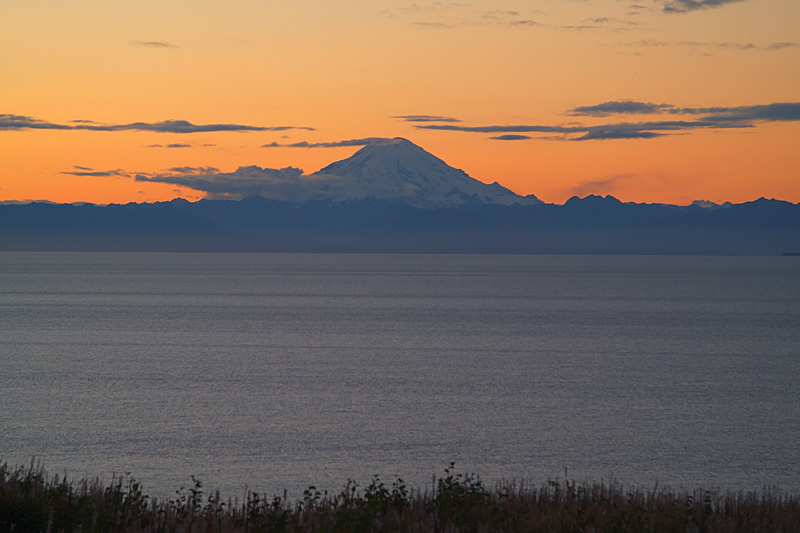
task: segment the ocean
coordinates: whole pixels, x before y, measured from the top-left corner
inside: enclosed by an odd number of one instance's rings
[[[423,490],[454,460],[458,472],[475,472],[488,486],[511,478],[538,486],[552,479],[618,483],[643,489],[654,487],[800,491],[800,257],[748,257],[280,254],[20,253],[0,253],[0,459],[13,467],[39,460],[48,472],[109,480],[112,474],[131,473],[153,497],[170,497],[193,476],[225,496],[242,497],[248,490],[297,498],[307,486],[338,493],[350,478],[365,486],[377,475],[389,484],[398,476],[410,486]]]

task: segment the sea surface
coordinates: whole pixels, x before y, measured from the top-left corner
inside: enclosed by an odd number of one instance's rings
[[[350,477],[364,486],[376,475],[390,484],[398,475],[409,485],[423,490],[454,460],[458,472],[475,472],[489,485],[506,478],[540,485],[548,480],[617,481],[627,486],[753,490],[769,487],[800,493],[800,257],[752,257],[76,253],[0,253],[0,460],[14,466],[39,461],[50,472],[109,481],[112,474],[130,472],[151,496],[170,497],[194,475],[208,488],[239,499],[248,490],[299,497],[308,485],[338,493]]]

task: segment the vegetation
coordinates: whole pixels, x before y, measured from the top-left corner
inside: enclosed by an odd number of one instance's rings
[[[96,480],[72,482],[56,475],[50,479],[40,465],[12,469],[0,462],[0,531],[27,532],[212,532],[401,531],[426,532],[536,531],[559,532],[584,531],[714,531],[800,531],[800,495],[784,495],[774,490],[761,493],[674,492],[667,490],[627,490],[619,484],[579,484],[569,481],[551,481],[537,488],[520,483],[504,483],[489,491],[475,475],[455,473],[453,462],[427,491],[410,490],[400,478],[388,486],[376,476],[363,491],[351,480],[339,494],[330,495],[309,487],[300,501],[288,502],[285,494],[269,499],[258,493],[249,493],[244,501],[232,500],[223,501],[218,492],[205,495],[202,483],[192,476],[193,486],[178,490],[174,499],[157,500],[143,493],[140,483],[128,475],[113,478],[107,487]]]

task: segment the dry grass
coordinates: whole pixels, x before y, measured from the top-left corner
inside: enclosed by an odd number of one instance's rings
[[[174,500],[157,500],[146,495],[137,481],[129,476],[115,477],[108,486],[85,480],[71,482],[56,475],[50,479],[40,465],[10,469],[5,463],[0,464],[0,531],[27,532],[239,532],[393,531],[426,532],[540,531],[551,532],[661,531],[718,532],[791,532],[800,531],[800,496],[771,491],[759,493],[686,492],[626,490],[621,484],[578,484],[568,481],[549,481],[538,488],[510,481],[488,491],[476,476],[456,474],[452,463],[434,483],[432,491],[409,490],[399,478],[389,486],[376,477],[363,491],[352,481],[337,495],[322,494],[311,486],[300,501],[290,502],[284,497],[265,498],[257,493],[249,493],[244,501],[222,499],[217,491],[206,496],[201,483],[193,478],[193,487],[177,491]]]

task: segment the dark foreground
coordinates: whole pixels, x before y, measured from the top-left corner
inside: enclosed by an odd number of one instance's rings
[[[400,479],[388,486],[377,477],[363,490],[351,482],[337,495],[322,494],[310,486],[301,501],[288,501],[286,496],[269,498],[250,492],[243,501],[222,499],[218,492],[205,494],[201,483],[193,478],[193,487],[180,489],[172,500],[158,500],[145,494],[137,481],[129,476],[114,478],[108,486],[89,480],[71,482],[58,476],[49,477],[39,465],[12,469],[0,462],[0,531],[29,532],[167,532],[378,531],[432,531],[447,532],[470,531],[715,531],[781,532],[800,531],[800,495],[784,495],[773,489],[758,493],[726,493],[696,490],[691,492],[629,490],[618,484],[579,484],[569,481],[551,481],[537,488],[513,482],[499,485],[493,490],[487,489],[476,476],[457,474],[451,464],[428,491],[409,490]]]

